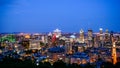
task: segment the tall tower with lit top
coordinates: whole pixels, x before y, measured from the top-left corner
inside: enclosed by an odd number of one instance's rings
[[[109,37],[107,36],[109,36],[109,32],[107,28],[105,34],[105,36]]]
[[[80,33],[80,37],[79,41],[80,43],[84,43],[84,32],[81,28]]]
[[[116,49],[116,45],[114,41],[113,40],[112,52],[112,54],[113,64],[116,64],[117,62],[117,58]]]
[[[103,29],[102,28],[98,29],[100,30],[99,37],[99,46],[103,46]]]
[[[100,30],[100,41],[104,40],[103,39],[103,29],[102,28],[98,29]]]

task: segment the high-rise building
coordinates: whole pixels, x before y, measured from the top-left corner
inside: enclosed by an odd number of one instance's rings
[[[88,30],[88,47],[94,46],[93,45],[93,31],[92,30]]]
[[[45,42],[45,37],[46,36],[42,35],[41,40],[44,44]]]
[[[100,41],[104,40],[103,39],[103,29],[102,28],[98,29],[100,30]]]
[[[79,43],[84,43],[85,39],[84,41],[84,32],[81,28],[80,32],[80,36]]]
[[[110,40],[110,35],[108,29],[106,29],[105,35],[105,39],[104,37],[105,42],[111,41]]]
[[[103,40],[104,42],[103,37],[103,29],[102,28],[98,29],[100,30],[99,37],[99,46],[103,46]]]
[[[103,34],[103,28],[99,28],[100,32],[100,34]]]
[[[88,40],[92,40],[93,32],[91,29],[89,30],[88,31]]]
[[[113,64],[116,64],[117,62],[117,58],[116,49],[116,45],[114,41],[113,40],[112,52],[112,54]]]

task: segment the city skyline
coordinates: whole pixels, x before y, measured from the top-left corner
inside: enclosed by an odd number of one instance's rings
[[[36,32],[40,33],[41,32],[51,32],[55,29],[58,28],[64,32],[79,32],[80,29],[83,29],[86,33],[88,29],[92,29],[95,32],[99,32],[99,28],[103,28],[104,33],[107,28],[110,31],[120,32],[120,24],[119,26],[120,20],[120,1],[118,0],[114,0],[106,1],[102,0],[98,1],[92,0],[91,1],[87,0],[83,1],[84,0],[78,0],[74,1],[70,0],[62,0],[58,1],[54,0],[48,1],[50,0],[43,1],[35,0],[37,1],[29,0],[16,0],[18,1],[12,0],[1,0],[0,3],[0,20],[1,26],[0,24],[1,33],[4,32],[28,32],[32,33]]]

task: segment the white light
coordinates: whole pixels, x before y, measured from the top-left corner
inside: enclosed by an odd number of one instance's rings
[[[17,48],[16,44],[15,47],[16,48]]]
[[[48,55],[47,57],[49,57]]]
[[[60,37],[58,36],[60,35],[56,35],[56,38]]]
[[[116,47],[115,42],[113,43],[113,47]]]
[[[98,29],[102,31],[103,29],[102,28]]]
[[[60,58],[61,61],[63,58]]]
[[[17,51],[17,55],[18,54],[21,52]]]
[[[76,38],[75,35],[71,35],[70,37],[72,38]]]
[[[39,62],[39,60],[35,60],[38,62]]]
[[[39,64],[40,63],[35,64],[38,66]]]

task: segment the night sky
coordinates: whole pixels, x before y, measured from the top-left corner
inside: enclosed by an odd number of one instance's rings
[[[120,32],[120,1],[118,0],[0,0],[0,32],[33,32],[50,32],[57,28],[58,28],[62,30],[62,32],[79,32],[79,31],[81,28],[85,30],[86,31],[89,29],[93,29],[94,32],[98,32],[99,30],[99,28],[103,28],[103,30],[108,29],[113,31]]]

